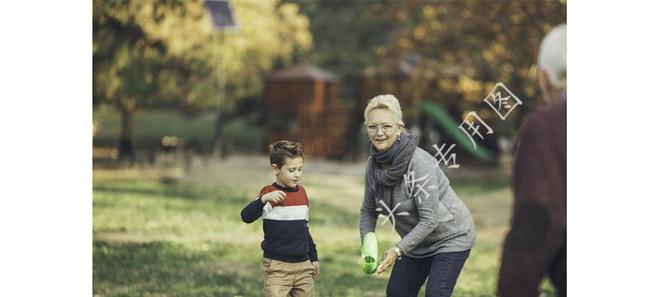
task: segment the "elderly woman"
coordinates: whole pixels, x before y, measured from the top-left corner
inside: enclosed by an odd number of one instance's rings
[[[394,265],[387,287],[387,296],[396,297],[416,296],[427,277],[426,296],[451,296],[457,279],[475,241],[475,233],[473,221],[469,210],[453,191],[446,176],[438,165],[438,161],[431,155],[418,147],[418,139],[409,133],[404,127],[401,108],[397,99],[391,95],[380,95],[371,99],[364,111],[365,123],[371,145],[365,176],[365,191],[360,217],[360,233],[362,238],[369,232],[374,232],[378,214],[386,215],[402,239],[383,253],[383,259],[377,270],[379,274]]]

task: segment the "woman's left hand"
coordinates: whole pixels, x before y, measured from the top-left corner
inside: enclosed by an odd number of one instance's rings
[[[386,270],[395,263],[397,259],[397,255],[393,247],[385,251],[382,258],[381,262],[377,269],[376,273],[377,275],[385,271]]]

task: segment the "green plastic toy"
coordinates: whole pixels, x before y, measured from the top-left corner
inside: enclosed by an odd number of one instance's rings
[[[362,269],[365,273],[369,274],[373,274],[376,270],[378,265],[378,238],[374,232],[370,232],[365,235],[362,244],[361,253]]]

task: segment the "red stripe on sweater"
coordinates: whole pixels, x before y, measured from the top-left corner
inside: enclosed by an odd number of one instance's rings
[[[308,198],[305,190],[303,186],[298,185],[298,191],[292,192],[283,191],[286,195],[283,201],[279,203],[275,203],[269,202],[273,207],[280,206],[291,206],[308,205]],[[263,195],[267,193],[275,191],[279,191],[279,189],[272,185],[268,185],[261,190],[260,195]]]

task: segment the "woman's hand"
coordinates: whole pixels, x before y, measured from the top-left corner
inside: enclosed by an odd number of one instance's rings
[[[284,199],[286,195],[283,191],[274,191],[268,193],[261,196],[261,201],[264,203],[270,201],[274,203],[278,203],[284,200]]]
[[[320,275],[320,265],[319,261],[314,261],[310,262],[312,263],[314,268],[314,272],[313,275],[314,279],[318,278]]]
[[[385,251],[381,260],[381,262],[377,269],[376,273],[377,275],[383,272],[393,265],[397,259],[397,255],[394,249],[394,247],[392,247]]]

